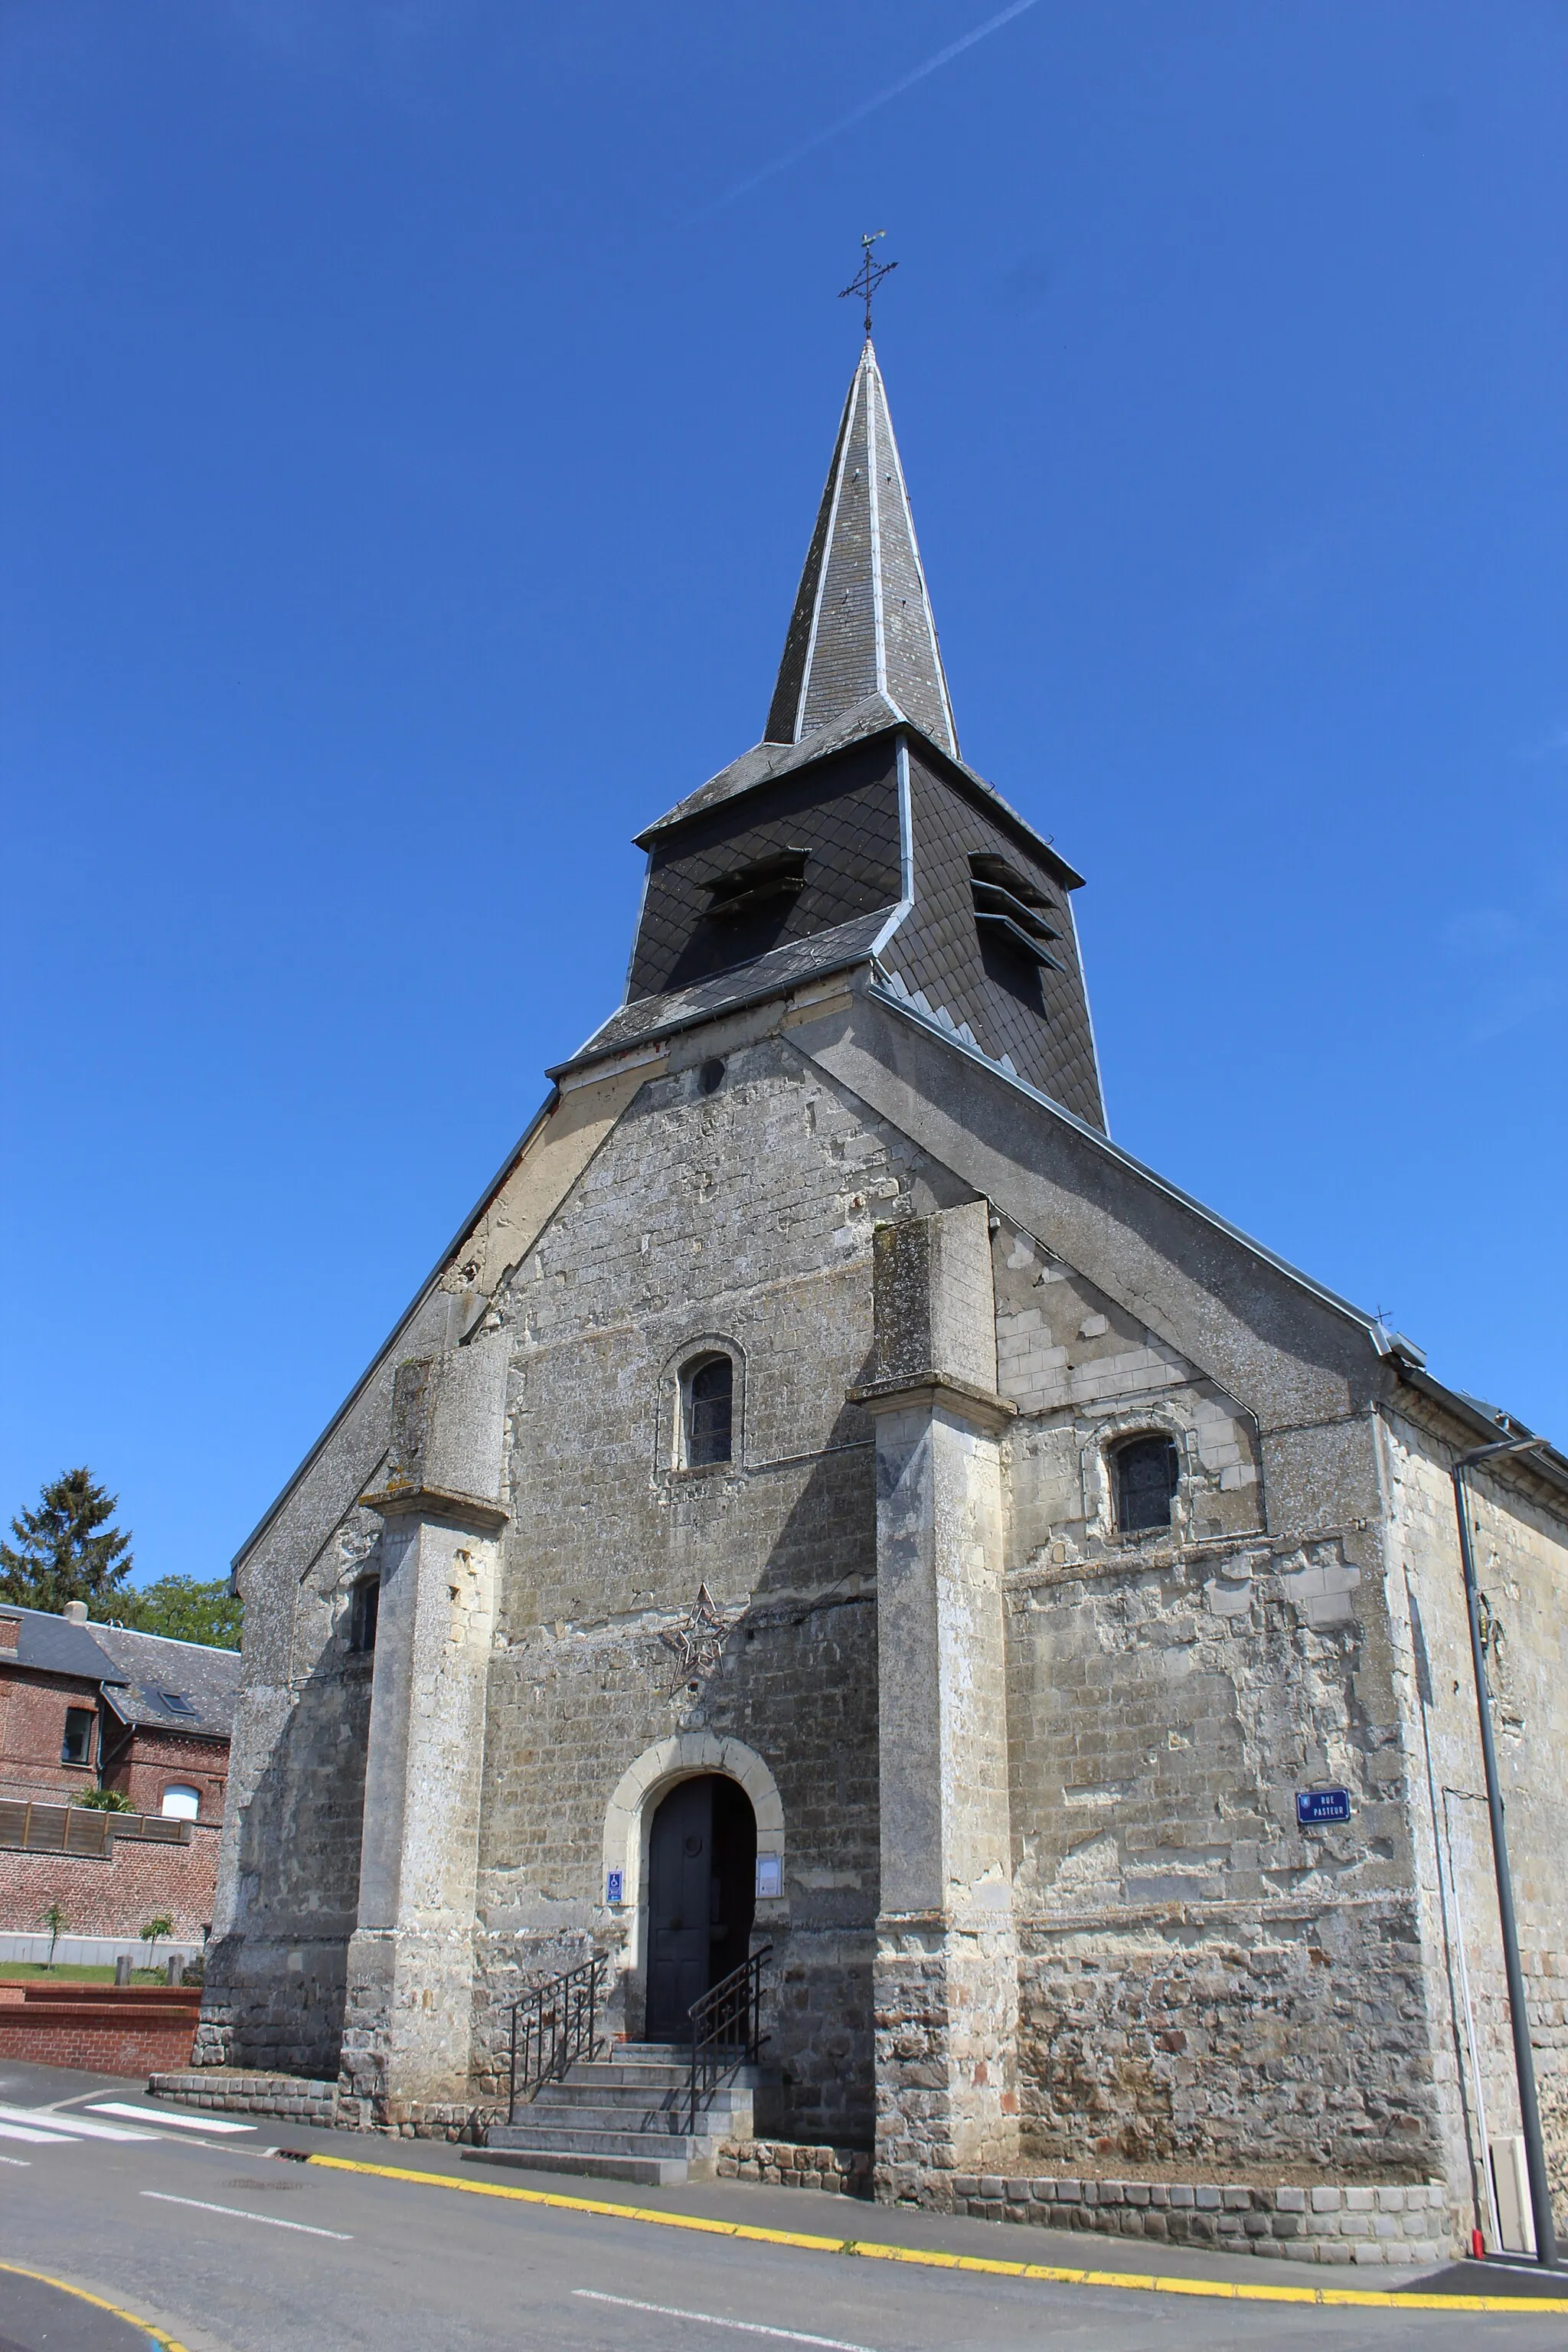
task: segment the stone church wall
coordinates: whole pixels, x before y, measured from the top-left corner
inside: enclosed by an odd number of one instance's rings
[[[1521,2128],[1450,1465],[1455,1454],[1476,1442],[1473,1433],[1389,1410],[1383,1415],[1394,1574],[1390,1592],[1403,1620],[1401,1690],[1408,1718],[1416,1871],[1426,1927],[1430,2003],[1452,2144],[1483,2218],[1485,2145]],[[1529,1468],[1520,1464],[1500,1477],[1484,1466],[1469,1474],[1479,1530],[1474,1539],[1513,1884],[1543,2132],[1560,2240],[1568,2236],[1568,1871],[1562,1820],[1568,1727],[1568,1509],[1529,1496]]]
[[[377,1528],[371,1515],[355,1510],[331,1534],[301,1585],[293,1575],[254,1584],[258,1606],[247,1608],[247,1676],[232,1746],[225,1860],[196,2053],[197,2063],[230,2063],[331,2077],[337,2072],[346,1993],[348,1945],[357,1920],[363,1781],[371,1697],[371,1660],[348,1649],[350,1588],[373,1551]]]
[[[1442,2168],[1442,2133],[1423,2008],[1422,1942],[1404,1821],[1404,1769],[1377,1543],[1372,1425],[1365,1416],[1325,1427],[1320,1489],[1337,1497],[1343,1524],[1320,1509],[1305,1529],[1268,1504],[1266,1452],[1256,1420],[1177,1350],[1033,1237],[1004,1223],[995,1235],[999,1382],[1022,1408],[1013,1432],[1008,1591],[1014,1842],[1020,1947],[1020,2137],[1026,2159],[1074,2164],[1331,2168],[1337,2178],[1424,2181]],[[1130,1538],[1116,1531],[1110,1490],[1114,1444],[1144,1431],[1172,1436],[1182,1475],[1170,1530]],[[1321,1780],[1350,1787],[1355,1811],[1348,1831],[1301,1832],[1294,1817],[1295,1790]]]
[[[784,1897],[759,1906],[756,1935],[774,1946],[771,2060],[783,2070],[782,2110],[766,2129],[828,2141],[870,2137],[870,1980],[879,1887],[874,1491],[870,1424],[845,1398],[862,1370],[871,1342],[870,1233],[918,1181],[910,1148],[868,1129],[776,1039],[699,1062],[650,1083],[494,1305],[514,1344],[510,1432],[511,1527],[491,1678],[479,1881],[481,2001],[476,2016],[476,2065],[493,2080],[510,1998],[597,1940],[629,1957],[636,1921],[605,1906],[601,1868],[605,1812],[621,1776],[647,1748],[683,1729],[741,1739],[774,1774],[784,1817]],[[674,1467],[675,1388],[680,1363],[702,1344],[726,1345],[737,1359],[735,1461],[714,1471]],[[723,1623],[711,1659],[687,1671],[678,1637],[704,1585]],[[638,2030],[635,1990],[624,2021]]]
[[[1320,2165],[1335,2179],[1425,2181],[1444,2168],[1424,2014],[1421,1935],[1404,1873],[1398,1751],[1374,1720],[1376,1671],[1363,1622],[1313,1628],[1290,1595],[1291,1580],[1354,1572],[1351,1544],[1256,1550],[1232,1582],[1241,1559],[1167,1549],[1163,1559],[1045,1569],[1010,1580],[1014,1815],[1019,1915],[1021,2135],[1029,2159],[1130,2168],[1197,2164],[1280,2175]],[[1300,1832],[1294,1821],[1294,1790],[1327,1780],[1351,1788],[1355,1817],[1345,1832]],[[1248,1595],[1246,1613],[1214,1609],[1238,1588]]]

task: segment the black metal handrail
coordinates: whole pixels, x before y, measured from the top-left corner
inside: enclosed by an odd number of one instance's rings
[[[773,1948],[766,1945],[717,1983],[689,2009],[691,2045],[688,2132],[696,2133],[698,2115],[705,2109],[722,2079],[743,2064],[754,2063],[767,2037],[761,2031],[762,1969]]]
[[[545,2083],[562,2078],[577,2059],[592,2056],[595,2046],[595,2020],[603,2006],[605,1958],[599,1954],[574,1969],[560,1975],[511,2006],[509,2084],[509,2122],[514,2121],[518,2099],[531,2100]]]

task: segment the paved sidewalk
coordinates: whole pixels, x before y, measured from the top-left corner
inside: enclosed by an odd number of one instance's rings
[[[1224,2284],[1249,2288],[1318,2288],[1393,2294],[1429,2292],[1448,2275],[1445,2270],[1406,2273],[1333,2269],[1175,2247],[1108,2232],[1055,2231],[1027,2222],[1011,2225],[873,2203],[858,2199],[728,2180],[659,2189],[487,2162],[484,2152],[444,2142],[306,2126],[258,2116],[250,2153],[283,2149],[349,2164],[525,2189],[542,2196],[627,2211],[690,2216],[839,2243],[857,2241],[938,2253],[1141,2278]],[[203,2111],[147,2097],[144,2078],[122,2081],[61,2069],[7,2067],[0,2080],[0,2100],[56,2107],[110,2095],[199,2121]],[[1539,2285],[1467,2263],[1451,2284],[1465,2294],[1506,2296],[1541,2291]]]

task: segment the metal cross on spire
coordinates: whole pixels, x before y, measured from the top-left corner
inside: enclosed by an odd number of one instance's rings
[[[876,232],[861,236],[862,263],[851,283],[841,290],[840,299],[859,295],[864,301],[864,328],[866,339],[870,340],[872,330],[872,296],[886,276],[899,266],[896,260],[878,264],[873,261],[872,247],[887,232]]]

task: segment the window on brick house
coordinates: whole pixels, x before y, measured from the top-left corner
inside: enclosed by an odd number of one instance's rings
[[[1117,1524],[1121,1532],[1139,1532],[1169,1527],[1179,1477],[1179,1459],[1174,1443],[1166,1435],[1151,1435],[1133,1439],[1118,1448],[1114,1460]]]
[[[695,1360],[681,1375],[683,1451],[685,1466],[695,1467],[730,1462],[732,1452],[733,1364],[727,1355],[713,1355]]]
[[[85,1766],[90,1762],[94,1715],[91,1709],[72,1707],[67,1709],[60,1759],[64,1764]]]
[[[372,1653],[375,1647],[379,1603],[379,1577],[367,1575],[357,1581],[353,1590],[350,1615],[350,1650],[361,1653]]]
[[[163,1790],[161,1806],[162,1816],[168,1818],[196,1820],[200,1813],[200,1791],[195,1787],[184,1784],[171,1784]]]

